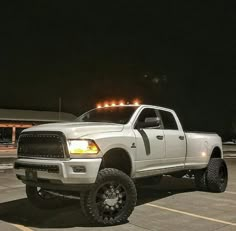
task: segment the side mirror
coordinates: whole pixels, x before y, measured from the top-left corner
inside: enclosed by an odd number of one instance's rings
[[[155,127],[159,127],[161,123],[160,118],[158,117],[149,117],[145,119],[145,122],[140,122],[137,124],[137,128],[144,128]]]

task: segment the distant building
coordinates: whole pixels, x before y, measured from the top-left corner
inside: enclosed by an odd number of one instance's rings
[[[75,119],[76,117],[75,115],[68,113],[60,112],[62,113],[56,112],[42,111],[22,110],[4,109],[0,109],[0,149],[4,147],[15,147],[20,134],[25,128],[28,128],[37,125],[45,123],[59,122],[66,121],[71,121]]]

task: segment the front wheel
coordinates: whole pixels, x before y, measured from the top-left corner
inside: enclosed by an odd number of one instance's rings
[[[113,225],[122,223],[127,220],[134,208],[136,204],[137,199],[137,195],[135,186],[131,178],[123,172],[116,169],[111,168],[107,168],[102,170],[98,173],[97,180],[88,193],[82,200],[82,208],[83,212],[87,215],[89,219],[97,223],[104,225]]]

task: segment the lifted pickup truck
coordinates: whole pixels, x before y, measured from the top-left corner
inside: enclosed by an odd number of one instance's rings
[[[58,123],[41,125],[24,130],[19,139],[18,148],[18,158],[15,164],[16,177],[26,183],[26,193],[29,200],[35,205],[41,208],[53,208],[63,204],[66,197],[79,195],[82,210],[92,221],[102,224],[111,225],[123,222],[130,216],[136,204],[137,196],[135,183],[141,177],[143,181],[153,179],[157,182],[161,179],[162,175],[182,176],[188,172],[195,176],[196,189],[214,192],[222,192],[226,189],[228,178],[227,167],[223,157],[221,138],[217,134],[197,133],[184,133],[180,122],[175,112],[169,109],[150,105],[125,105],[96,108],[80,116],[76,121],[65,123]]]

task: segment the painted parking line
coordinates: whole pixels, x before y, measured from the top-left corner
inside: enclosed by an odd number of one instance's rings
[[[229,222],[225,221],[212,218],[199,215],[191,213],[186,212],[179,210],[173,209],[166,207],[161,206],[148,203],[146,204],[145,205],[156,208],[169,211],[172,212],[181,214],[194,217],[210,221],[219,223],[233,226],[236,226],[236,223]]]
[[[22,231],[33,231],[33,230],[29,228],[22,225],[10,223],[11,225],[17,228]]]

